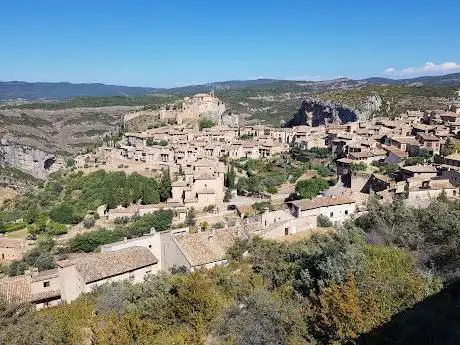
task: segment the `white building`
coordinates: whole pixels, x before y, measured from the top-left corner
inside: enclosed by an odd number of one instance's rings
[[[288,204],[293,215],[298,218],[309,217],[317,217],[321,215],[328,217],[332,222],[340,224],[344,222],[351,215],[356,212],[357,208],[356,202],[352,199],[346,196],[341,195],[339,196],[333,196],[327,197],[319,196],[313,199],[304,199],[290,202]]]

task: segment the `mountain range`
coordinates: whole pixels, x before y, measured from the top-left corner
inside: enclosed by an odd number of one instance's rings
[[[0,101],[24,99],[25,100],[62,100],[76,97],[95,96],[99,97],[120,96],[137,96],[162,93],[189,94],[200,92],[207,92],[211,90],[223,90],[249,88],[269,88],[282,86],[301,87],[306,91],[323,91],[327,90],[352,88],[367,84],[384,85],[443,86],[453,86],[460,85],[460,73],[439,76],[425,76],[407,79],[393,79],[378,77],[374,77],[358,80],[345,78],[321,81],[302,81],[270,79],[242,80],[235,80],[173,88],[128,87],[128,86],[109,85],[98,83],[80,83],[82,84],[63,82],[54,83],[44,82],[28,82],[18,81],[0,82]]]

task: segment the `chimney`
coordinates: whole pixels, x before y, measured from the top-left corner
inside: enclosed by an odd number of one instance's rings
[[[123,240],[123,242],[127,242],[128,238],[126,237],[124,237]]]

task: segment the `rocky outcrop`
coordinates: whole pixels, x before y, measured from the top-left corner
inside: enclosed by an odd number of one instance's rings
[[[360,117],[356,111],[352,109],[333,102],[324,102],[316,100],[303,100],[298,112],[294,114],[293,118],[286,123],[283,127],[290,127],[303,125],[314,126],[319,126],[329,124],[342,124],[357,121]]]
[[[51,173],[65,167],[65,163],[64,158],[56,154],[51,153],[35,148],[14,143],[3,139],[0,143],[0,166],[7,166],[16,168],[39,179],[44,179]]]

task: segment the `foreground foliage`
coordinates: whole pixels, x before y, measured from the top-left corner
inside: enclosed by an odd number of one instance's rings
[[[25,310],[13,311],[4,304],[0,304],[3,325],[0,329],[0,343],[17,344],[33,343],[38,344],[206,344],[330,344],[351,341],[359,335],[386,321],[395,313],[401,311],[440,289],[441,281],[424,270],[408,252],[391,245],[368,245],[362,233],[351,228],[342,232],[314,236],[310,239],[288,244],[254,238],[250,241],[239,241],[229,252],[231,265],[187,274],[164,274],[149,277],[144,283],[133,285],[127,282],[103,286],[93,293],[81,297],[72,304],[38,312]],[[249,252],[244,258],[242,252]]]

